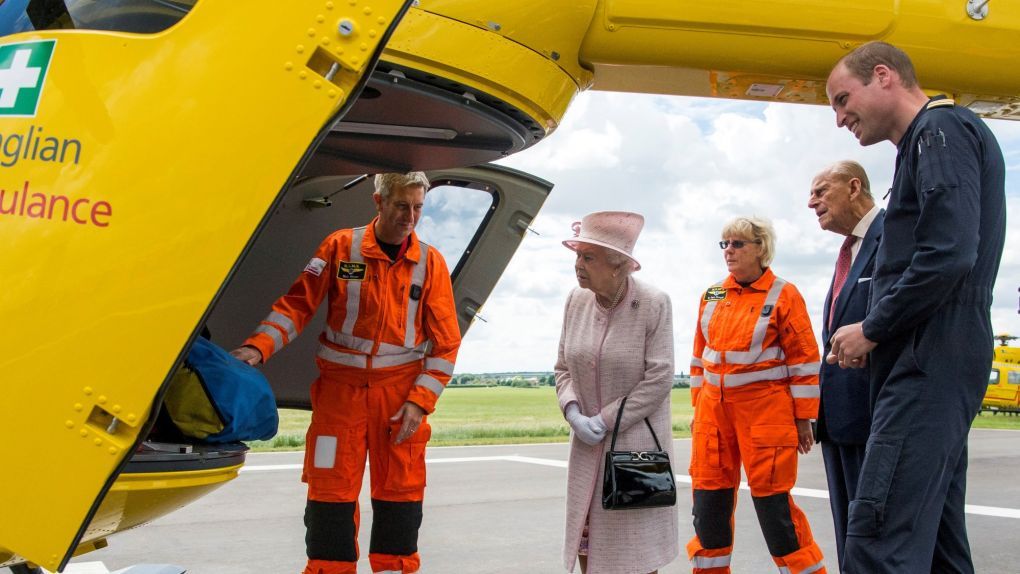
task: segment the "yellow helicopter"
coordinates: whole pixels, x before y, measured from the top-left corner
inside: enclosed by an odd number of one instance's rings
[[[1020,5],[959,0],[863,0],[852,3],[823,0],[696,2],[689,0],[517,0],[505,4],[459,0],[110,0],[7,0],[0,3],[0,313],[1,436],[6,437],[4,487],[0,493],[0,567],[63,569],[74,555],[104,546],[109,536],[171,511],[234,478],[244,459],[244,445],[168,444],[149,440],[168,382],[203,325],[225,344],[240,341],[325,231],[364,222],[372,207],[361,173],[426,169],[439,187],[479,199],[467,242],[449,254],[462,332],[467,330],[550,190],[551,183],[485,163],[521,151],[552,135],[578,92],[597,89],[826,105],[823,83],[833,62],[868,40],[887,40],[909,51],[926,86],[988,117],[1020,119],[1020,76],[1005,73],[1020,59]],[[298,340],[295,350],[266,368],[280,406],[306,407],[310,363]]]
[[[1008,346],[1009,342],[1020,338],[1006,334],[1001,334],[994,338],[1000,342],[995,349],[995,355],[991,368],[987,390],[980,409],[995,414],[1002,412],[1015,415],[1020,414],[1020,348]]]

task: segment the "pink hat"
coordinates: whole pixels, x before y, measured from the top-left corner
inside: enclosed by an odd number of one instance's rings
[[[562,242],[567,247],[575,251],[578,243],[584,243],[601,246],[627,256],[635,265],[634,270],[638,270],[642,267],[632,254],[635,243],[643,227],[644,219],[640,214],[628,212],[612,211],[590,213],[583,217],[582,221],[573,223],[574,237]]]

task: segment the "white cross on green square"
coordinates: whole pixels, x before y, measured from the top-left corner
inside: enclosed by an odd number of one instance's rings
[[[35,116],[56,40],[45,40],[4,45],[0,45],[0,116],[30,117]]]

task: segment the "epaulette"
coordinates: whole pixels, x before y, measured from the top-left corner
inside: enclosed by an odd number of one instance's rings
[[[941,107],[950,107],[955,106],[955,100],[948,98],[944,98],[946,99],[930,100],[926,106],[926,109],[930,110],[931,109]]]

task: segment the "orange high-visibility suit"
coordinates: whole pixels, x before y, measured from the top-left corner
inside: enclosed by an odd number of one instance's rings
[[[359,515],[358,502],[367,454],[370,463],[373,524],[369,556],[373,572],[416,573],[420,563],[417,547],[425,482],[425,446],[431,435],[426,416],[415,433],[399,446],[392,443],[402,423],[388,420],[409,400],[430,413],[452,375],[460,339],[449,272],[441,253],[419,241],[413,231],[392,263],[375,239],[375,219],[367,227],[340,230],[327,237],[286,295],[275,301],[272,311],[244,344],[259,348],[265,361],[296,337],[310,320],[324,297],[328,296],[328,313],[316,360],[321,374],[311,387],[312,421],[307,434],[303,479],[309,487],[305,517],[308,564],[305,574],[347,574],[356,572]]]
[[[744,288],[731,276],[705,292],[700,307],[691,371],[692,398],[695,410],[690,471],[693,481],[695,537],[686,546],[695,574],[728,574],[733,544],[733,517],[742,461],[744,466],[759,522],[774,562],[784,572],[793,574],[825,572],[822,553],[813,539],[806,517],[789,495],[796,481],[798,434],[794,419],[815,419],[819,402],[818,374],[820,365],[818,349],[803,299],[795,287],[766,270],[760,278]]]

